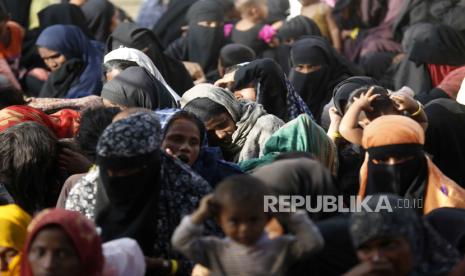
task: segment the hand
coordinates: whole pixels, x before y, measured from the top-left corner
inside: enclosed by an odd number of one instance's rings
[[[199,206],[197,210],[193,213],[191,217],[194,224],[201,224],[207,219],[213,216],[214,212],[214,207],[213,194],[208,194],[202,198]]]
[[[387,261],[383,260],[379,260],[381,261],[372,262],[374,261],[369,261],[363,262],[354,267],[348,272],[343,275],[344,276],[359,276],[380,275],[378,274],[387,275],[394,275],[394,270],[392,264]]]
[[[398,95],[391,95],[390,97],[398,111],[406,111],[410,113],[411,114],[416,112],[420,107],[418,103],[411,97],[406,95],[400,94],[396,94]]]
[[[342,39],[351,38],[351,36],[352,30],[342,30],[341,33],[341,37]]]
[[[59,167],[64,170],[71,174],[75,174],[84,173],[88,172],[92,166],[92,162],[83,155],[79,153],[68,148],[64,147],[61,151],[59,155]]]
[[[184,61],[183,63],[186,69],[189,73],[192,79],[196,82],[200,82],[206,80],[206,78],[202,68],[198,63]]]
[[[214,84],[216,86],[224,88],[228,88],[232,86],[234,83],[235,79],[235,75],[236,71],[232,71],[224,75],[222,79],[217,80]]]
[[[354,101],[353,105],[354,105],[358,106],[361,110],[369,112],[373,111],[373,106],[372,108],[371,104],[375,99],[379,97],[379,94],[377,94],[373,95],[373,91],[374,89],[372,86],[367,92],[360,95],[360,97],[354,97]]]
[[[339,113],[337,109],[335,107],[331,107],[329,110],[329,114],[331,123],[340,123],[342,119],[342,117]]]

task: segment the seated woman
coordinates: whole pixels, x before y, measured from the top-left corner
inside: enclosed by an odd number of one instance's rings
[[[228,161],[239,162],[258,157],[262,155],[264,145],[270,136],[284,124],[280,119],[266,112],[262,105],[246,100],[236,100],[234,96],[228,91],[210,84],[200,84],[185,92],[181,100],[181,105],[184,110],[192,112],[203,121],[207,130],[207,134],[210,145],[215,146],[219,146],[222,150],[224,158]]]
[[[19,206],[12,204],[0,206],[0,253],[1,275],[7,275],[16,276],[20,275],[20,263],[22,256],[22,252],[27,232],[27,228],[31,219],[30,215],[25,212]]]
[[[448,275],[460,259],[458,252],[432,229],[412,208],[406,208],[398,202],[405,202],[403,198],[393,195],[377,195],[367,201],[367,206],[374,211],[380,203],[389,208],[381,208],[375,212],[370,212],[363,208],[361,212],[352,213],[349,224],[351,237],[360,263],[344,275],[348,276],[363,275],[397,275],[401,276],[414,275]]]
[[[172,108],[177,107],[177,103],[165,86],[150,73],[146,69],[139,67],[131,67],[126,69],[104,85],[101,95],[105,106],[117,106],[122,108],[135,107],[141,107],[154,110],[155,109]]]
[[[161,148],[168,154],[182,161],[187,164],[196,172],[206,180],[214,187],[226,177],[237,174],[242,174],[240,168],[236,165],[222,160],[222,155],[220,149],[207,146],[207,133],[203,124],[194,114],[186,111],[178,111],[169,119],[164,128],[164,133]]]
[[[239,65],[232,69],[221,79],[214,84],[223,87],[227,87],[234,92],[235,97],[241,99],[243,98],[248,100],[255,101],[263,106],[267,112],[287,122],[295,118],[301,114],[306,113],[312,116],[311,112],[305,103],[299,95],[278,64],[271,59],[267,58],[253,61],[247,64]]]
[[[27,236],[24,248],[24,257],[21,261],[21,275],[25,275],[29,276],[53,274],[58,275],[81,275],[98,276],[102,274],[104,263],[101,240],[93,223],[77,212],[72,212],[62,209],[48,209],[39,213],[31,223]]]
[[[368,151],[360,171],[360,184],[359,195],[363,197],[380,193],[392,193],[403,197],[422,200],[423,204],[416,207],[425,214],[437,208],[446,207],[465,208],[465,190],[442,173],[424,152],[423,147],[425,139],[425,133],[421,126],[413,120],[404,116],[396,115],[384,115],[371,122],[363,131],[362,146]]]
[[[41,57],[52,72],[40,92],[39,97],[60,98],[79,98],[91,95],[99,95],[102,87],[101,76],[101,67],[103,55],[103,45],[96,41],[90,41],[78,27],[69,25],[54,25],[45,29],[38,38],[36,44]]]
[[[162,83],[176,101],[180,99],[179,95],[177,94],[165,80],[163,76],[155,65],[149,57],[141,51],[133,48],[127,48],[123,47],[114,50],[104,56],[103,66],[105,70],[104,76],[108,80],[112,80],[108,78],[109,72],[113,78],[122,71],[127,68],[123,68],[119,72],[111,69],[115,68],[120,62],[132,62],[139,66],[144,68],[152,74],[156,79]]]

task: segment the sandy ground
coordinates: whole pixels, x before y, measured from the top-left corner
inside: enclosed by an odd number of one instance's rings
[[[139,10],[139,8],[143,0],[111,0],[111,2],[118,6],[122,8],[134,19],[136,18]]]

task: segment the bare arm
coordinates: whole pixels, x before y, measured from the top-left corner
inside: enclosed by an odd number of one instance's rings
[[[335,21],[331,13],[331,9],[329,7],[325,15],[325,18],[327,22],[333,46],[338,52],[341,52],[342,47],[341,38],[341,34],[340,30]]]

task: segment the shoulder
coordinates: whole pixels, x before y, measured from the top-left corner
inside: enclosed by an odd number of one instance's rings
[[[268,130],[274,130],[275,131],[281,127],[285,124],[282,120],[274,115],[270,114],[269,114],[262,116],[257,120],[256,125],[260,126],[261,129]]]
[[[94,168],[87,174],[78,181],[70,191],[67,199],[65,205],[65,209],[79,212],[84,215],[90,219],[93,219],[93,212],[96,201],[97,187],[97,183],[99,175],[99,171],[98,168]]]

